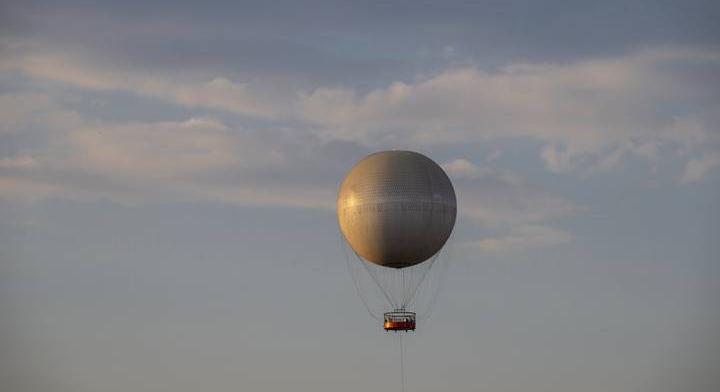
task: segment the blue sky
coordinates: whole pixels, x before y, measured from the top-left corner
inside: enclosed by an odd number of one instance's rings
[[[354,290],[341,247],[334,212],[336,188],[346,171],[367,153],[393,148],[418,150],[442,164],[455,184],[459,205],[458,223],[446,257],[448,270],[432,314],[406,342],[408,390],[509,391],[713,391],[718,390],[720,261],[720,8],[713,1],[379,2],[140,2],[3,2],[0,9],[0,305],[1,380],[11,391],[278,391],[362,391],[399,387],[397,343],[368,316]]]

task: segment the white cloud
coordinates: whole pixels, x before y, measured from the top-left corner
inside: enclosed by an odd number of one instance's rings
[[[72,199],[74,193],[66,191],[63,187],[44,181],[37,181],[21,176],[8,176],[0,175],[0,198],[28,201],[34,201],[52,196],[64,196]]]
[[[39,127],[51,126],[57,129],[68,129],[79,124],[80,120],[80,115],[76,112],[64,109],[55,103],[49,95],[40,93],[21,92],[13,94],[4,94],[0,95],[0,134],[4,134],[17,133],[28,127]]]
[[[25,48],[21,46],[0,62],[0,69],[19,71],[32,77],[53,80],[92,90],[122,90],[192,108],[208,108],[304,125],[325,140],[348,140],[370,146],[395,145],[428,145],[491,141],[511,138],[538,141],[543,145],[539,154],[548,170],[559,173],[579,171],[585,173],[616,168],[628,156],[654,160],[663,147],[679,146],[687,154],[708,145],[720,145],[720,132],[717,127],[718,83],[705,76],[697,76],[689,70],[700,68],[717,73],[720,68],[720,52],[711,49],[657,48],[609,58],[600,58],[563,64],[511,64],[498,70],[489,71],[470,66],[448,69],[429,78],[411,83],[397,82],[364,94],[352,89],[321,86],[306,92],[234,81],[220,76],[173,73],[160,75],[105,63],[96,59],[34,48]]]
[[[36,163],[35,159],[31,156],[20,156],[12,158],[4,158],[0,159],[0,170],[5,169],[27,169],[35,167]]]
[[[70,115],[50,99],[37,97],[49,115],[41,122],[34,121],[34,111],[12,120],[17,124],[28,121],[47,127],[48,139],[27,153],[0,158],[0,196],[24,200],[53,197],[81,200],[107,199],[126,204],[178,201],[217,202],[256,206],[280,206],[333,209],[337,181],[352,162],[365,154],[366,150],[326,141],[305,129],[276,129],[254,130],[229,125],[214,118],[194,117],[181,121],[131,122],[103,122],[78,117],[77,113]],[[487,165],[478,165],[466,159],[454,159],[442,165],[455,182],[458,192],[461,214],[477,225],[506,233],[497,250],[546,244],[555,237],[535,235],[531,237],[528,231],[515,232],[517,227],[539,226],[550,220],[571,214],[578,209],[572,202],[532,187],[522,176]],[[29,97],[19,97],[16,102],[26,102]],[[481,247],[488,248],[486,240]]]
[[[464,159],[457,159],[441,165],[446,169],[454,184],[457,191],[459,208],[462,215],[482,224],[490,226],[499,226],[533,224],[570,215],[576,212],[581,208],[570,201],[537,188],[528,183],[522,176],[512,172],[485,167],[480,167]]]
[[[67,139],[73,153],[64,163],[82,171],[117,176],[149,179],[168,178],[183,178],[212,169],[236,164],[239,158],[235,153],[226,126],[215,120],[204,118],[193,118],[181,122],[134,123],[119,125],[86,126],[69,132]]]
[[[278,206],[316,208],[334,208],[334,189],[324,184],[317,186],[311,182],[287,181],[294,171],[293,162],[288,162],[296,145],[284,145],[279,148],[277,144],[287,143],[259,137],[254,132],[231,128],[216,120],[205,118],[193,118],[182,122],[139,123],[85,128],[69,133],[68,139],[76,153],[66,163],[73,170],[101,176],[127,184],[136,190],[136,197],[152,200],[157,198],[193,201],[206,201],[258,206]],[[313,178],[313,173],[304,173],[309,178]]]
[[[276,112],[271,103],[263,104],[253,93],[247,84],[233,82],[225,78],[215,78],[207,82],[194,84],[174,86],[162,86],[155,90],[148,91],[150,95],[166,96],[180,104],[191,107],[205,107],[214,108],[266,117],[273,116]]]
[[[189,107],[198,107],[225,110],[236,113],[261,117],[284,116],[289,110],[279,106],[283,100],[281,96],[269,97],[261,90],[255,91],[246,83],[238,83],[222,77],[202,78],[190,75],[158,75],[129,68],[124,68],[92,59],[82,58],[48,50],[40,53],[16,51],[20,53],[0,61],[0,71],[19,71],[32,77],[60,82],[89,90],[112,91],[128,91],[142,96],[151,97]]]
[[[655,49],[613,58],[584,61],[568,64],[513,64],[495,72],[488,72],[473,67],[447,70],[429,79],[412,84],[398,83],[361,95],[350,89],[321,88],[301,98],[302,112],[308,120],[324,127],[326,137],[348,138],[368,143],[401,140],[430,144],[440,144],[495,140],[507,138],[529,138],[544,143],[541,156],[548,170],[559,172],[600,169],[606,170],[616,166],[624,155],[654,159],[659,145],[676,143],[686,147],[697,147],[705,143],[720,143],[720,135],[713,119],[717,106],[717,83],[708,85],[706,78],[694,78],[686,69],[701,66],[716,70],[720,69],[720,52],[708,50]]]
[[[703,178],[712,170],[720,166],[720,152],[714,152],[705,155],[698,159],[692,159],[686,164],[684,172],[679,179],[680,182],[685,184],[697,182]]]
[[[517,139],[540,142],[539,155],[548,171],[589,173],[617,168],[627,155],[657,161],[669,147],[689,161],[680,182],[694,183],[719,165],[716,152],[697,158],[698,153],[718,146],[717,92],[706,79],[698,79],[686,70],[688,65],[718,69],[720,54],[712,50],[656,49],[616,57],[563,64],[513,64],[493,72],[471,67],[449,69],[432,77],[412,83],[397,82],[364,94],[349,88],[320,87],[305,93],[291,90],[281,91],[215,76],[147,73],[80,56],[70,56],[54,51],[31,50],[21,46],[0,61],[0,70],[19,72],[41,81],[52,80],[89,90],[125,91],[191,108],[209,108],[274,120],[272,127],[263,130],[249,129],[200,116],[178,121],[142,122],[103,122],[66,109],[44,93],[22,93],[0,96],[0,127],[6,135],[27,128],[47,128],[44,143],[0,157],[3,182],[0,193],[19,195],[24,188],[34,193],[112,197],[139,200],[166,197],[191,200],[208,200],[257,205],[284,205],[332,208],[336,178],[340,178],[349,155],[336,156],[331,164],[322,154],[341,140],[364,150],[400,145],[404,147]],[[520,175],[495,167],[497,152],[481,166],[466,159],[451,160],[443,165],[456,182],[462,213],[474,222],[506,232],[512,238],[514,228],[544,226],[548,221],[575,213],[579,208],[570,201],[531,185]]]
[[[216,119],[197,117],[181,121],[102,123],[84,120],[76,127],[48,131],[58,133],[56,140],[30,154],[0,159],[0,196],[29,200],[54,196],[78,200],[110,199],[122,203],[140,203],[164,201],[193,201],[218,202],[257,206],[282,206],[333,209],[337,182],[351,163],[368,152],[354,145],[330,143],[314,137],[306,131],[249,130],[230,126]],[[517,174],[487,166],[479,166],[466,159],[456,159],[443,164],[457,186],[461,214],[476,224],[506,232],[516,226],[535,225],[574,213],[578,208],[571,202],[533,187]]]
[[[506,170],[501,170],[489,167],[490,166],[479,166],[465,159],[460,158],[444,163],[441,165],[448,175],[452,178],[458,180],[477,180],[479,179],[493,177],[507,184],[520,185],[525,181],[521,176]]]
[[[331,179],[343,175],[340,165],[328,165],[329,156],[342,156],[331,152],[334,147],[308,135],[297,137],[276,130],[258,131],[232,127],[213,118],[195,117],[182,121],[109,123],[81,120],[76,127],[65,129],[61,126],[45,130],[54,136],[24,155],[0,158],[0,197],[31,201],[51,197],[60,197],[75,200],[90,200],[107,199],[126,204],[181,201],[217,202],[258,206],[281,206],[334,209],[335,182]],[[327,170],[336,170],[333,176],[326,176]]]
[[[457,159],[447,162],[442,165],[443,169],[447,172],[449,176],[456,178],[466,178],[475,179],[491,175],[495,172],[487,167],[480,167],[465,159]]]
[[[536,225],[526,225],[515,228],[508,234],[496,237],[490,237],[464,243],[461,245],[475,247],[485,251],[499,252],[504,251],[515,251],[524,250],[531,248],[553,246],[561,245],[572,241],[574,237],[571,233],[561,230],[546,226]]]
[[[47,113],[50,109],[51,105],[47,96],[43,94],[24,93],[22,94],[8,94],[0,95],[0,131],[4,132],[8,132],[26,124],[33,116],[39,113]]]
[[[546,226],[548,222],[575,214],[582,209],[571,201],[542,190],[531,184],[521,176],[511,172],[488,167],[479,166],[465,159],[455,159],[442,165],[454,182],[458,199],[459,219],[468,219],[470,224],[479,228],[481,232],[491,232],[499,234],[490,237],[467,241],[463,244],[489,251],[502,251],[526,249],[541,246],[559,245],[572,241],[572,234],[559,229]]]

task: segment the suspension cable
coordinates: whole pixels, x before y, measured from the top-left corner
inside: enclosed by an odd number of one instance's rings
[[[407,307],[414,298],[419,288],[423,285],[430,270],[440,255],[440,251],[433,256],[432,256],[430,260],[424,262],[429,264],[427,267],[422,273],[419,282],[415,283],[410,287],[411,291],[408,295],[404,297],[402,305],[403,308]],[[405,280],[403,275],[403,281]]]
[[[371,277],[374,282],[384,296],[388,302],[393,308],[398,308],[395,302],[382,285],[380,281],[380,277],[375,274],[368,264],[362,258],[359,254],[353,250],[353,254],[354,254],[358,262],[364,267],[366,271]]]

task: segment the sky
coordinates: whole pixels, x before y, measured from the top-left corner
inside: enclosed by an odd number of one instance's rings
[[[714,1],[273,1],[2,1],[0,9],[0,388],[9,392],[361,391],[400,388],[398,338],[385,333],[362,307],[348,270],[334,211],[337,186],[354,163],[371,152],[390,149],[413,149],[436,160],[453,180],[458,198],[458,222],[442,259],[447,268],[432,313],[405,341],[407,391],[708,392],[720,390],[720,130],[720,6]]]

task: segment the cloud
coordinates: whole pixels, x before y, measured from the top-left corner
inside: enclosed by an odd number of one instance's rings
[[[717,75],[720,53],[709,49],[658,48],[615,57],[563,63],[512,64],[492,71],[470,66],[451,68],[414,82],[397,82],[366,92],[347,87],[318,86],[307,91],[236,81],[217,75],[175,72],[161,73],[144,72],[130,64],[111,64],[90,56],[75,56],[31,46],[18,45],[0,60],[0,71],[21,74],[35,82],[56,81],[59,85],[0,96],[0,130],[18,139],[32,132],[36,137],[0,157],[1,194],[19,196],[23,192],[81,198],[111,198],[124,201],[170,200],[217,201],[249,205],[277,205],[331,209],[337,182],[349,164],[370,151],[391,146],[433,148],[449,146],[519,140],[539,145],[538,156],[547,170],[558,173],[609,171],[618,167],[627,156],[654,161],[668,154],[688,160],[680,182],[693,183],[718,167],[716,152],[718,144],[718,87],[708,75]],[[516,236],[531,244],[531,231],[517,232],[518,227],[544,227],[549,221],[575,214],[580,208],[571,201],[533,185],[520,175],[495,166],[501,161],[490,157],[482,166],[462,157],[442,164],[456,182],[462,214],[476,224],[499,232],[509,245]],[[156,121],[102,120],[56,96],[68,91],[78,94],[101,91],[120,91],[186,108],[181,119]]]
[[[132,123],[120,125],[109,125],[87,126],[69,132],[66,138],[73,154],[65,161],[66,167],[71,166],[77,170],[91,173],[106,174],[117,177],[132,177],[138,179],[171,179],[184,178],[216,168],[227,167],[236,164],[240,157],[236,155],[228,133],[228,128],[221,122],[206,118],[193,118],[180,122]]]
[[[20,45],[0,62],[0,70],[20,72],[31,77],[56,81],[90,90],[124,91],[190,108],[213,109],[302,127],[327,141],[344,140],[371,146],[398,145],[428,146],[508,140],[530,140],[541,144],[539,156],[547,170],[558,173],[609,171],[620,165],[626,157],[655,160],[663,150],[678,148],[686,155],[720,143],[720,131],[717,127],[720,104],[720,52],[714,49],[665,47],[637,51],[625,55],[564,63],[514,63],[493,71],[471,66],[448,69],[416,82],[397,82],[364,93],[348,87],[318,86],[307,91],[296,90],[290,85],[271,85],[232,80],[223,76],[175,71],[166,73],[148,72],[125,65],[110,64],[88,56],[71,56],[57,51]]]
[[[698,159],[692,159],[686,163],[684,172],[679,179],[680,182],[686,184],[697,182],[701,180],[713,169],[720,166],[720,152],[714,152],[705,155]]]
[[[549,222],[575,214],[583,209],[574,203],[561,197],[542,190],[531,184],[524,178],[518,174],[485,166],[479,166],[465,159],[454,159],[442,165],[453,181],[458,197],[458,209],[461,220],[466,219],[470,225],[475,226],[480,232],[488,233],[486,237],[461,242],[465,246],[477,247],[484,251],[498,251],[521,250],[543,246],[553,246],[571,242],[574,238],[571,233],[547,226]]]
[[[46,113],[50,110],[51,106],[47,95],[34,93],[23,93],[19,94],[8,94],[0,95],[0,131],[6,133],[23,126],[37,114]]]
[[[544,145],[540,155],[547,169],[556,173],[614,168],[624,156],[654,158],[660,145],[680,145],[686,148],[695,148],[705,143],[720,144],[720,134],[713,120],[717,111],[720,86],[706,75],[720,75],[720,51],[694,49],[661,48],[632,53],[621,57],[589,60],[566,64],[513,64],[492,72],[473,67],[446,70],[433,77],[412,84],[399,82],[363,95],[348,88],[321,88],[301,97],[301,111],[308,120],[322,127],[326,137],[346,138],[367,143],[407,140],[428,145],[476,142],[521,138],[539,141]],[[704,74],[695,76],[691,69],[702,69]]]
[[[536,225],[526,225],[511,229],[509,234],[493,237],[484,238],[476,241],[469,241],[462,244],[464,246],[476,247],[484,251],[499,252],[512,250],[517,251],[532,248],[562,245],[570,242],[575,238],[572,234],[566,231],[561,230],[546,226]]]
[[[251,206],[275,206],[330,209],[334,208],[336,179],[341,178],[349,157],[358,159],[368,152],[352,143],[328,143],[313,137],[307,132],[295,134],[291,130],[257,129],[232,126],[213,118],[192,117],[182,121],[131,122],[101,122],[83,119],[74,127],[67,129],[60,127],[46,129],[46,139],[23,155],[0,158],[0,197],[31,201],[51,197],[60,197],[75,200],[95,200],[106,199],[125,204],[165,202],[217,202]]]
[[[108,200],[128,204],[166,202],[216,202],[250,206],[315,208],[330,210],[334,209],[337,183],[352,163],[366,155],[371,150],[357,143],[325,140],[306,129],[249,128],[224,122],[212,117],[192,117],[182,121],[104,122],[83,118],[75,119],[70,127],[61,121],[45,131],[55,136],[25,154],[2,158],[0,162],[0,197],[26,200],[59,197],[75,200]],[[478,165],[466,159],[458,158],[442,164],[454,181],[458,192],[461,214],[474,224],[513,238],[519,236],[515,228],[542,225],[548,221],[572,214],[579,209],[572,202],[533,187],[519,174],[489,166]],[[526,230],[521,237],[527,242],[523,248],[550,241],[531,237]],[[511,249],[520,239],[508,240],[499,250]]]
[[[443,164],[442,167],[447,173],[455,178],[466,178],[475,179],[484,177],[493,174],[493,170],[486,167],[480,167],[465,159],[456,159]]]
[[[249,206],[288,207],[333,209],[337,182],[352,163],[374,148],[357,140],[342,141],[342,137],[327,138],[323,133],[302,124],[259,127],[221,121],[216,117],[196,116],[177,121],[102,121],[67,110],[49,95],[4,95],[4,100],[19,109],[29,106],[35,109],[19,110],[5,117],[6,131],[16,131],[31,123],[36,132],[43,130],[45,138],[30,150],[0,159],[0,196],[23,200],[57,197],[79,200],[107,199],[122,203],[189,202],[218,202]],[[477,225],[499,233],[500,237],[484,238],[481,249],[487,249],[494,240],[499,251],[560,243],[556,232],[517,228],[541,227],[548,221],[573,214],[578,208],[572,202],[536,188],[516,173],[458,158],[442,165],[455,182],[458,191],[461,214]],[[223,89],[232,92],[233,84],[217,78],[202,100],[224,102]],[[185,106],[195,105],[200,96],[189,94],[181,104]]]
[[[486,166],[479,166],[465,159],[460,158],[445,163],[441,165],[448,175],[453,178],[462,180],[466,179],[471,180],[494,177],[508,184],[516,184],[518,185],[524,182],[524,179],[516,174],[509,171],[500,170]],[[496,153],[490,155],[490,162],[497,154]]]
[[[26,169],[34,167],[37,164],[34,158],[30,156],[20,156],[13,158],[6,158],[0,159],[0,170],[7,169]]]
[[[442,164],[457,189],[459,208],[463,215],[486,226],[495,226],[527,224],[533,224],[566,216],[576,213],[580,208],[572,202],[532,186],[526,179],[519,175],[510,171],[478,166],[464,159],[457,159]]]
[[[235,113],[264,118],[285,115],[289,110],[280,105],[283,100],[282,95],[278,95],[271,99],[265,90],[253,90],[249,84],[231,81],[227,78],[167,73],[160,75],[131,67],[122,67],[91,58],[85,58],[47,50],[17,49],[6,54],[6,58],[0,61],[0,71],[15,71],[34,78],[40,78],[94,91],[127,91],[141,96],[153,98],[192,108],[204,108],[224,110]]]
[[[44,127],[49,126],[60,129],[67,129],[79,124],[80,116],[77,112],[70,110],[64,109],[53,100],[48,94],[31,92],[21,92],[12,94],[4,94],[0,95],[0,135],[15,134],[31,131],[35,127]]]

